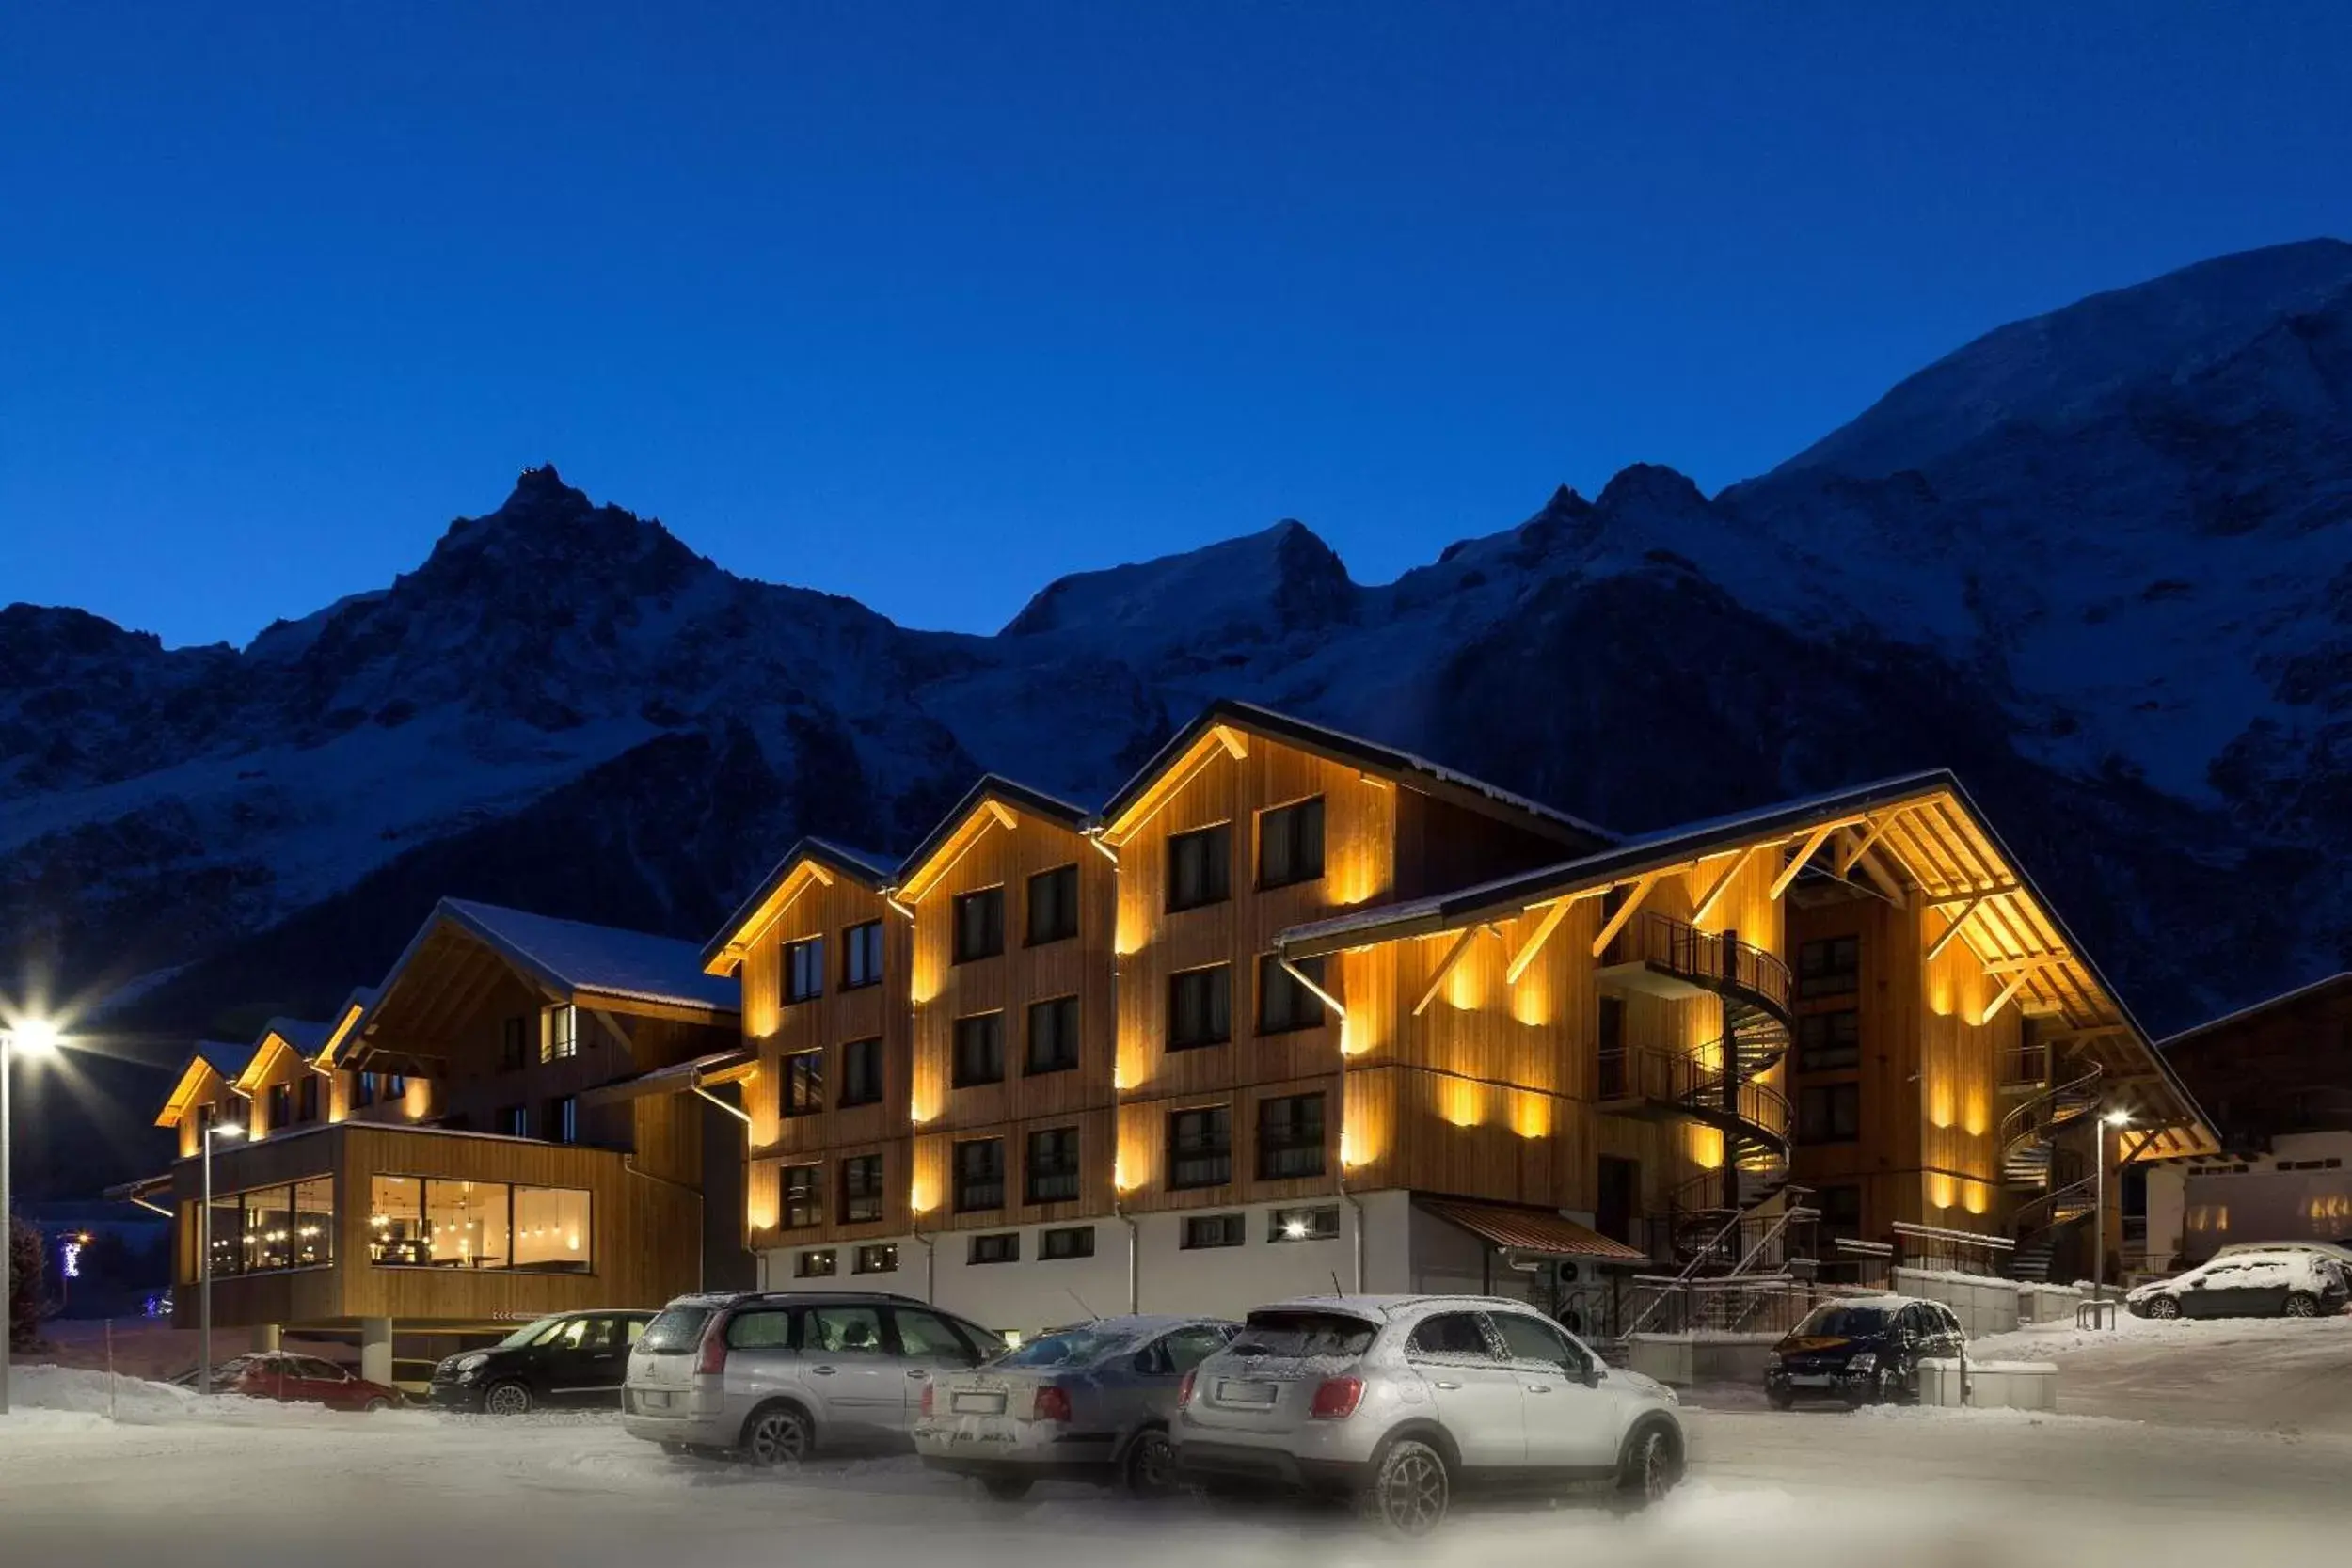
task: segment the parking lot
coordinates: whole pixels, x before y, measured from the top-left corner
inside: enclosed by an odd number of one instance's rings
[[[678,1563],[1100,1561],[1107,1552],[1147,1568],[1157,1559],[1254,1564],[1317,1557],[1463,1561],[1598,1553],[1635,1563],[1677,1563],[1736,1548],[1747,1561],[1874,1564],[1886,1560],[2188,1563],[2313,1547],[2352,1525],[2352,1442],[2341,1400],[2288,1431],[2263,1430],[2258,1410],[2237,1392],[2283,1361],[2340,1366],[2352,1345],[2352,1320],[2334,1320],[2283,1339],[2260,1325],[2189,1325],[2091,1347],[2058,1346],[2089,1400],[2108,1385],[2142,1386],[2149,1356],[2174,1349],[2177,1364],[2244,1375],[2189,1380],[2155,1418],[1917,1411],[1770,1413],[1701,1393],[1687,1413],[1692,1446],[1691,1481],[1664,1508],[1633,1520],[1535,1506],[1468,1510],[1431,1544],[1408,1549],[1375,1541],[1335,1512],[1288,1506],[1136,1505],[1081,1488],[1044,1486],[1022,1506],[994,1505],[905,1457],[828,1460],[779,1474],[664,1457],[600,1415],[492,1420],[412,1411],[366,1418],[264,1405],[201,1406],[125,1399],[121,1418],[40,1411],[0,1425],[0,1511],[13,1559],[113,1564],[171,1560],[198,1568],[284,1563],[415,1564],[427,1550],[517,1563]]]

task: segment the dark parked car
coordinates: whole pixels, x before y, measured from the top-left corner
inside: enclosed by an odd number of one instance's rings
[[[333,1409],[370,1412],[399,1407],[407,1402],[399,1388],[360,1378],[345,1368],[318,1357],[284,1352],[263,1352],[235,1357],[215,1368],[212,1386],[215,1392],[288,1402],[319,1403]],[[173,1380],[178,1386],[195,1387],[198,1378],[193,1370]]]
[[[2158,1319],[2243,1317],[2318,1317],[2343,1311],[2348,1295],[2345,1271],[2332,1258],[2317,1252],[2284,1250],[2229,1253],[2174,1278],[2138,1287],[2127,1294],[2126,1307],[2136,1316]]]
[[[1767,1354],[1766,1391],[1773,1407],[1786,1410],[1804,1399],[1836,1400],[1850,1406],[1916,1398],[1919,1362],[1922,1358],[1962,1356],[1966,1333],[1948,1308],[1937,1302],[1889,1295],[1828,1302],[1817,1307]]]
[[[544,1407],[618,1406],[629,1352],[656,1314],[645,1310],[594,1310],[557,1314],[534,1321],[486,1349],[464,1352],[442,1360],[431,1375],[430,1399],[435,1408],[515,1416]]]

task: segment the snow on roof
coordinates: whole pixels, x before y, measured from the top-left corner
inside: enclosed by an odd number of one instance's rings
[[[200,1041],[197,1046],[192,1060],[202,1060],[224,1079],[234,1082],[250,1063],[260,1045],[257,1039],[249,1042]]]
[[[2158,1051],[2169,1052],[2175,1046],[2231,1024],[2309,997],[2315,993],[2352,983],[2352,971],[2338,973],[2261,1000],[2179,1032],[2156,1043]]]
[[[898,864],[887,856],[853,848],[818,836],[804,835],[768,871],[697,953],[698,970],[712,963],[787,880],[797,863],[805,858],[823,862],[881,891],[895,884]]]
[[[739,994],[734,979],[705,975],[696,945],[685,941],[536,914],[468,900],[443,899],[436,909],[436,919],[450,918],[517,964],[534,971],[558,989],[568,992],[588,991],[650,1002],[734,1012],[739,1009]]]
[[[307,1057],[315,1054],[331,1031],[332,1025],[326,1022],[301,1020],[286,1017],[273,1017],[265,1026],[262,1038],[275,1035],[297,1053]]]

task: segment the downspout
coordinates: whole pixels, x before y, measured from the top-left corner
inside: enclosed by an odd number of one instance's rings
[[[1123,1201],[1115,1196],[1113,1208],[1114,1216],[1126,1226],[1129,1235],[1127,1253],[1127,1310],[1130,1315],[1139,1313],[1139,1227],[1136,1221],[1123,1210]]]
[[[926,1253],[925,1288],[923,1299],[927,1304],[935,1305],[935,1240],[921,1233],[916,1216],[910,1212],[910,1239],[925,1246]]]
[[[1352,1259],[1352,1292],[1361,1294],[1364,1291],[1364,1234],[1363,1212],[1359,1202],[1348,1190],[1343,1173],[1337,1180],[1337,1194],[1352,1212],[1353,1222]]]

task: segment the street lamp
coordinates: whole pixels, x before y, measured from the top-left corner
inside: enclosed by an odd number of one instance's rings
[[[13,1332],[13,1214],[9,1178],[10,1164],[10,1078],[14,1054],[21,1052],[29,1059],[54,1054],[62,1041],[56,1024],[38,1018],[21,1018],[0,1028],[0,1417],[9,1413],[10,1343]]]
[[[211,1345],[213,1335],[212,1290],[213,1271],[211,1223],[213,1211],[213,1150],[215,1137],[239,1138],[246,1134],[246,1125],[231,1121],[215,1121],[208,1118],[201,1124],[201,1196],[199,1244],[199,1327],[200,1340],[198,1374],[198,1391],[208,1396],[212,1390]]]
[[[2108,1131],[2128,1126],[2132,1118],[2128,1110],[2118,1108],[2100,1115],[2094,1155],[2094,1301],[2104,1301],[2105,1275],[2105,1178]]]

